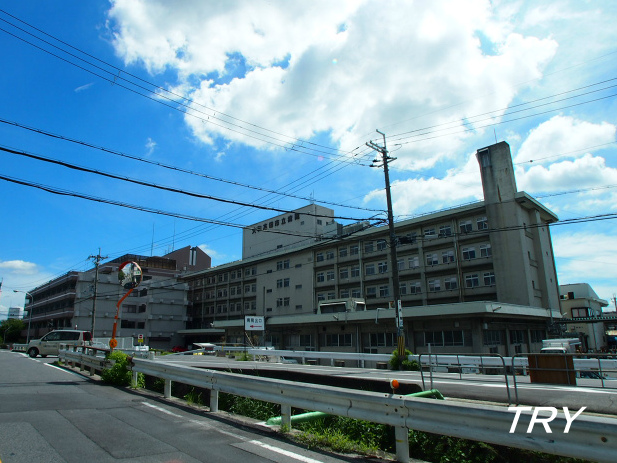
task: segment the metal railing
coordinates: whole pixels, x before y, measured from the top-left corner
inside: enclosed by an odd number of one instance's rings
[[[79,366],[80,370],[88,369],[91,377],[95,375],[97,371],[101,372],[105,369],[113,365],[113,362],[107,359],[106,355],[109,350],[90,346],[73,346],[63,345],[59,351],[59,360],[65,362],[69,366],[75,367]]]
[[[420,370],[421,374],[423,389],[427,389],[424,371],[428,369],[430,384],[429,389],[433,389],[433,379],[435,375],[440,373],[436,368],[446,368],[449,375],[447,379],[452,379],[452,374],[458,374],[459,379],[463,381],[463,374],[468,374],[464,380],[473,381],[473,376],[468,376],[473,373],[484,374],[489,373],[496,376],[503,376],[508,400],[508,405],[512,403],[508,377],[508,366],[505,358],[497,354],[468,354],[464,355],[458,354],[442,354],[425,353],[418,355],[410,356],[410,358],[418,361],[421,366]]]
[[[579,414],[575,420],[563,413],[557,413],[550,424],[552,432],[548,433],[545,426],[539,426],[543,420],[529,407],[512,409],[503,407],[442,401],[303,383],[215,371],[175,364],[171,362],[133,358],[132,365],[134,380],[139,372],[165,381],[164,396],[170,399],[172,381],[211,390],[210,411],[218,412],[218,398],[220,392],[281,404],[282,425],[290,428],[292,407],[389,425],[395,428],[397,461],[407,462],[409,458],[408,433],[410,429],[577,458],[591,459],[602,462],[612,462],[617,448],[617,418]],[[60,350],[60,358],[70,364],[93,370],[106,367],[104,357],[98,356],[100,349],[85,346],[75,347]]]
[[[526,429],[539,417],[531,412],[530,408],[513,410],[503,407],[441,401],[357,390],[221,372],[186,366],[158,360],[133,359],[133,374],[141,373],[165,380],[164,396],[170,399],[172,381],[211,390],[210,411],[218,412],[218,394],[222,392],[274,403],[281,404],[282,425],[290,429],[292,407],[389,425],[395,428],[397,461],[407,462],[409,458],[408,433],[410,429],[571,457],[588,459],[604,462],[612,462],[617,448],[617,418],[579,415],[575,421],[559,412],[550,423],[552,432],[547,434],[545,426],[532,426],[529,433],[512,431],[514,418],[518,415],[519,430]]]

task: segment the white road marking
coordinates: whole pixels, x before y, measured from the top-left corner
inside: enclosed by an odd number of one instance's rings
[[[140,403],[146,406],[157,410],[163,413],[179,418],[184,418],[183,416],[172,412],[164,408],[145,402]]]
[[[307,463],[322,463],[321,461],[306,457],[293,452],[281,449],[261,442],[256,440],[253,440],[248,443],[256,445],[273,452]]]

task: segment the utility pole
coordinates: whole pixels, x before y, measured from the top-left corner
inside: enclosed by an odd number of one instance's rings
[[[92,339],[95,335],[94,333],[95,327],[96,305],[97,294],[99,265],[101,260],[107,259],[107,256],[101,256],[100,247],[97,256],[91,255],[87,259],[93,259],[95,264],[95,269],[94,288],[92,309],[91,332]]]
[[[379,167],[383,166],[384,170],[386,193],[388,219],[390,240],[390,256],[392,271],[392,283],[396,314],[398,342],[398,352],[400,357],[404,356],[405,350],[405,340],[403,326],[402,307],[400,299],[400,292],[398,266],[396,246],[397,246],[397,239],[395,234],[390,185],[388,163],[397,159],[389,156],[386,146],[386,138],[384,133],[376,130],[383,138],[383,146],[380,146],[371,141],[367,142],[365,145],[378,152],[382,155],[381,165],[379,160],[375,159],[370,167]]]

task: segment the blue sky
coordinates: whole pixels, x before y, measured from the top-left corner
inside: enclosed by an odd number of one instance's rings
[[[382,170],[368,167],[375,154],[365,144],[370,140],[383,143],[376,129],[385,133],[392,156],[391,175],[395,218],[400,219],[481,199],[481,183],[474,151],[503,139],[511,145],[519,190],[528,191],[564,220],[591,217],[589,221],[552,227],[559,283],[589,282],[600,296],[609,301],[617,290],[616,190],[617,182],[617,29],[617,3],[610,1],[369,1],[190,1],[146,0],[27,2],[6,0],[0,8],[0,47],[3,65],[0,76],[0,194],[3,225],[0,229],[1,320],[10,306],[23,306],[23,295],[12,290],[26,291],[68,271],[91,268],[88,256],[101,253],[112,258],[128,253],[160,255],[186,245],[200,246],[219,264],[241,259],[241,229],[277,213],[144,186],[35,159],[26,154],[180,190],[284,210],[302,207],[310,199],[333,208],[336,216],[365,219],[386,208]],[[156,214],[154,210],[228,223],[217,225]],[[76,197],[72,194],[138,206],[148,212]],[[60,195],[29,186],[34,184],[71,194]]]

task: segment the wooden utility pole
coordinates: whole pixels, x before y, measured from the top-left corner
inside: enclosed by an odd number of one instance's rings
[[[107,258],[107,256],[101,256],[100,249],[99,247],[99,251],[96,256],[90,255],[88,259],[93,259],[95,264],[95,273],[94,284],[93,299],[92,310],[91,331],[92,339],[95,335],[94,332],[95,328],[96,306],[97,293],[98,285],[98,279],[99,265],[102,260]]]
[[[386,146],[386,138],[384,133],[376,130],[383,138],[383,146],[380,146],[371,141],[365,144],[370,148],[382,154],[382,160],[375,159],[371,167],[383,167],[384,170],[389,230],[389,237],[392,283],[395,306],[397,324],[398,346],[398,350],[399,356],[404,356],[405,350],[405,340],[403,326],[402,307],[400,299],[400,292],[397,253],[396,249],[397,245],[397,239],[395,234],[393,214],[390,185],[388,163],[397,159],[389,156]]]

